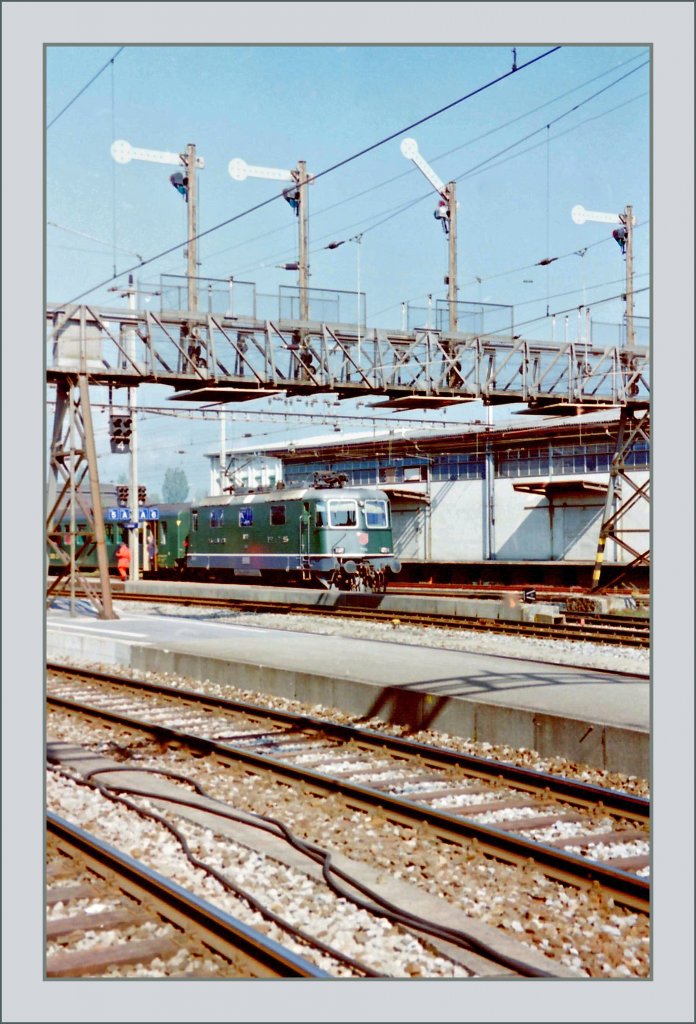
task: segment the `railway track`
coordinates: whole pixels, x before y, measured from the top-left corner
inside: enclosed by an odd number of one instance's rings
[[[174,978],[326,978],[331,976],[264,935],[82,829],[48,811],[46,823],[46,909],[46,977],[55,978],[94,976],[127,976],[132,969],[149,970]]]
[[[617,903],[648,913],[650,897],[650,881],[640,873],[649,866],[649,802],[640,797],[389,736],[236,701],[213,698],[199,692],[51,665],[47,681],[48,705],[148,733],[160,743],[182,745],[317,792],[338,794],[352,805],[379,809],[392,820],[429,828],[449,842],[477,841],[478,847],[494,858],[516,864],[531,860],[549,878],[579,887],[598,886]]]
[[[536,623],[406,611],[390,612],[371,606],[372,602],[368,595],[361,606],[352,599],[350,606],[325,606],[288,602],[248,600],[239,598],[185,597],[143,592],[136,594],[121,593],[114,587],[114,596],[123,601],[214,607],[249,613],[300,614],[349,619],[361,619],[376,622],[456,630],[463,630],[550,639],[598,643],[637,648],[648,648],[650,644],[650,626],[648,621],[638,618],[632,619],[614,616],[564,615],[559,623]]]

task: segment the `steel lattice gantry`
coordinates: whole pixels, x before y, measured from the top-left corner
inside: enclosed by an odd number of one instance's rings
[[[104,521],[101,503],[97,461],[89,400],[88,376],[81,374],[58,382],[51,449],[48,489],[46,535],[48,546],[60,562],[58,572],[48,587],[47,600],[50,604],[57,595],[69,594],[71,611],[74,615],[77,587],[81,586],[103,619],[117,618],[112,608],[111,591],[106,551]],[[79,571],[96,547],[100,588]],[[59,540],[56,530],[63,522],[69,525],[67,552]],[[76,514],[79,509],[84,518],[78,533]],[[83,488],[86,480],[90,488]]]
[[[650,477],[639,485],[628,470],[628,455],[636,441],[641,440],[648,444],[650,439],[650,410],[638,410],[630,406],[622,409],[615,451],[611,462],[608,486],[592,580],[592,590],[600,590],[601,574],[607,541],[611,540],[630,554],[633,560],[625,566],[624,571],[613,583],[620,581],[633,566],[650,564],[650,550],[638,551],[625,537],[631,530],[626,524],[627,515],[641,501],[650,502]]]
[[[647,411],[650,401],[648,348],[593,345],[584,341],[542,342],[511,335],[447,332],[425,328],[410,331],[361,330],[356,325],[299,320],[270,320],[179,311],[157,313],[79,305],[53,306],[47,313],[47,382],[57,386],[59,396],[51,455],[51,472],[56,478],[65,462],[59,430],[67,409],[78,410],[69,397],[77,384],[85,429],[84,448],[92,447],[87,384],[132,387],[147,383],[169,385],[183,401],[241,401],[283,393],[295,395],[333,392],[343,399],[371,396],[380,399],[379,405],[394,408],[431,408],[479,400],[487,404],[526,403],[531,411],[553,415],[610,408]],[[97,546],[104,527],[94,501],[90,507]],[[96,456],[88,464],[92,496],[98,496]],[[49,538],[58,508],[49,500]],[[603,543],[610,534],[611,523],[605,515]],[[108,571],[102,579],[104,595],[108,594]],[[77,493],[74,471],[68,491]],[[75,577],[75,562],[67,575]]]
[[[375,329],[360,333],[356,326],[306,321],[260,321],[249,318],[173,312],[160,314],[68,305],[48,312],[47,380],[54,383],[72,370],[87,373],[93,383],[132,386],[146,382],[167,384],[177,389],[225,386],[244,398],[244,392],[283,391],[296,395],[315,391],[336,392],[342,397],[386,396],[452,400],[510,403],[624,406],[629,401],[649,401],[649,356],[646,348],[599,347],[583,342],[537,342],[516,336],[455,333],[426,329],[403,332]]]

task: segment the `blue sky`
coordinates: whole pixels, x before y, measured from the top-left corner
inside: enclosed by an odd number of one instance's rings
[[[297,284],[297,275],[276,266],[297,259],[297,221],[282,198],[250,214],[244,212],[280,192],[282,184],[259,179],[233,180],[226,169],[234,156],[254,165],[290,169],[301,159],[315,175],[397,132],[397,137],[320,178],[310,189],[310,287],[356,292],[359,278],[369,327],[401,326],[403,302],[419,309],[446,297],[447,241],[434,215],[437,194],[412,162],[401,156],[400,141],[409,135],[443,181],[457,180],[459,299],[505,305],[528,338],[574,337],[578,315],[560,312],[589,304],[594,322],[621,323],[623,301],[601,302],[624,291],[625,262],[607,223],[574,224],[569,211],[578,203],[590,210],[617,213],[630,203],[635,210],[635,315],[647,318],[650,310],[650,52],[648,46],[568,45],[526,67],[522,66],[553,47],[512,46],[125,46],[48,46],[46,53],[46,289],[49,302],[77,298],[107,306],[124,302],[110,288],[122,286],[128,268],[186,240],[186,205],[167,180],[174,168],[138,161],[118,165],[110,155],[111,142],[123,138],[134,146],[178,152],[194,142],[206,165],[199,175],[199,232],[199,275],[255,282],[258,294],[277,296],[280,286]],[[140,476],[156,491],[168,463],[185,468],[195,494],[207,487],[207,465],[201,454],[218,444],[219,427],[186,417],[180,419],[142,418]],[[254,412],[252,431],[261,444],[294,434],[331,432],[335,417],[312,426],[261,420],[261,411],[280,407],[259,402],[229,408],[228,444],[251,430],[243,417]],[[158,286],[161,274],[184,274],[183,247],[135,272],[141,287]],[[439,414],[438,422],[449,423],[483,415],[479,405]],[[127,471],[125,457],[104,457],[102,473],[106,480]],[[167,405],[167,392],[140,388],[142,405]],[[106,418],[95,414],[99,453],[108,449]],[[454,102],[509,72],[515,58],[519,71],[458,104]],[[454,106],[408,131],[408,126],[450,104]],[[343,402],[343,415],[362,411]]]

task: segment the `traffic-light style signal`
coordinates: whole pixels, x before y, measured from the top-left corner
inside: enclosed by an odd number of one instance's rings
[[[124,453],[130,451],[130,445],[132,433],[132,417],[125,415],[111,415],[110,420],[110,435],[111,449],[112,453]]]
[[[129,489],[128,485],[116,485],[116,497],[118,506],[124,508],[128,506],[129,494]]]
[[[146,503],[146,487],[143,485],[138,485],[138,502],[139,506],[144,506]]]
[[[188,177],[179,172],[176,172],[171,175],[169,179],[174,188],[186,199],[188,199]]]

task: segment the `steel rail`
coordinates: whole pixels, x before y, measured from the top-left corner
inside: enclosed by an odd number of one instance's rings
[[[377,806],[396,820],[413,825],[414,820],[426,823],[450,841],[454,838],[476,840],[482,852],[513,863],[533,861],[551,878],[584,889],[598,883],[605,892],[618,902],[647,914],[650,907],[650,883],[646,879],[622,870],[506,832],[489,825],[478,824],[410,800],[385,794],[379,791],[236,747],[233,743],[223,743],[168,727],[61,697],[47,695],[47,703],[76,713],[95,717],[156,736],[161,741],[174,742],[223,759],[240,761],[264,772],[286,777],[303,785],[341,794],[344,798],[370,808]]]
[[[223,697],[214,697],[162,683],[128,678],[124,676],[48,662],[47,669],[62,674],[100,681],[120,687],[127,687],[178,699],[217,710],[226,710],[281,723],[295,730],[314,730],[343,740],[396,753],[404,753],[439,766],[464,768],[475,777],[502,779],[521,789],[534,792],[550,792],[578,806],[593,807],[600,805],[607,811],[622,815],[647,825],[650,818],[650,801],[646,798],[580,781],[503,762],[386,734],[356,726],[330,722],[320,718]]]
[[[650,633],[642,628],[632,632],[622,625],[613,633],[569,623],[557,624],[545,624],[462,616],[449,616],[444,614],[401,611],[383,611],[378,608],[355,605],[338,607],[306,605],[287,602],[267,602],[237,598],[196,597],[155,594],[151,595],[124,593],[114,590],[114,597],[120,600],[156,603],[174,603],[198,606],[223,607],[260,613],[303,614],[327,617],[367,619],[374,621],[392,622],[397,619],[399,624],[448,629],[463,629],[481,632],[492,632],[552,639],[566,639],[642,648],[650,647]]]
[[[126,879],[130,889],[165,907],[164,913],[178,925],[192,926],[201,933],[206,944],[227,959],[238,959],[240,953],[254,965],[260,977],[287,978],[291,977],[314,978],[328,978],[332,976],[229,914],[183,888],[147,866],[52,812],[46,811],[46,830],[97,864]]]

